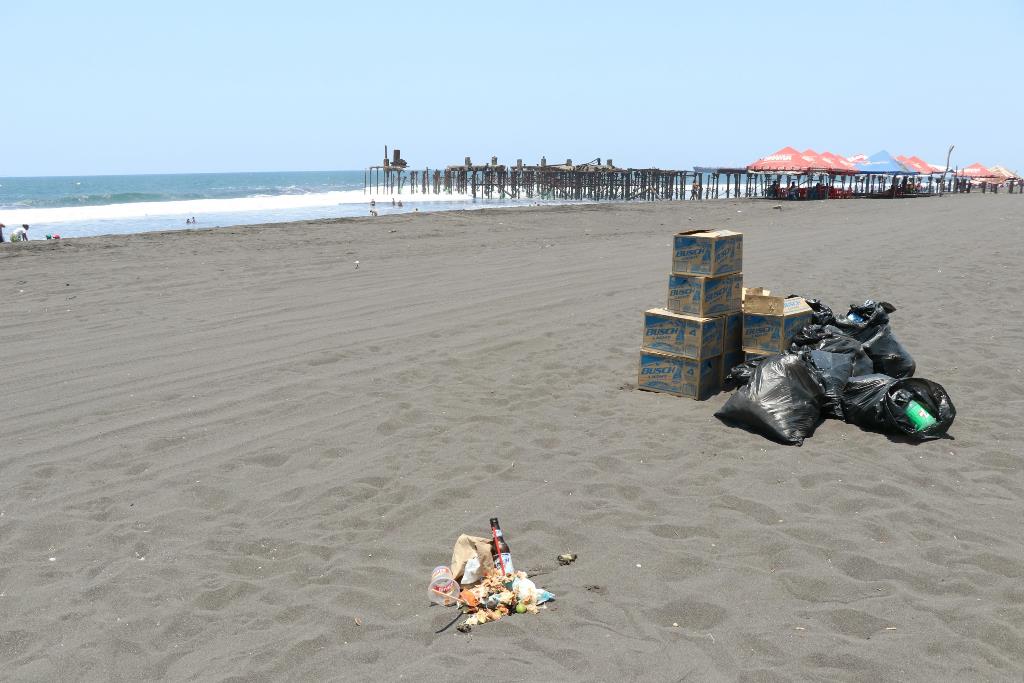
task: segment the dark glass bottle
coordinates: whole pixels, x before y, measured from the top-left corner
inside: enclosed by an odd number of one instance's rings
[[[497,569],[505,574],[511,574],[515,572],[512,562],[509,546],[505,540],[497,518],[491,518],[490,523],[492,531],[492,555],[494,564]]]

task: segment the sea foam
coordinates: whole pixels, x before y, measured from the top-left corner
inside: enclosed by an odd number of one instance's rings
[[[357,190],[346,190],[317,193],[263,195],[235,198],[230,198],[137,202],[101,205],[40,208],[11,208],[0,210],[0,222],[8,225],[31,224],[58,225],[64,223],[78,223],[92,221],[114,221],[155,217],[199,217],[237,213],[274,212],[343,206],[347,209],[341,215],[352,215],[356,205],[363,204],[369,209],[369,202],[375,199],[379,207],[390,206],[392,195],[376,195]],[[450,204],[473,201],[469,195],[402,194],[393,197],[407,204],[440,203]]]

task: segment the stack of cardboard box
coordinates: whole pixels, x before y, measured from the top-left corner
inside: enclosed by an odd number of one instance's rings
[[[742,361],[742,233],[725,230],[695,230],[674,235],[672,271],[669,276],[667,305],[645,311],[638,385],[640,389],[662,392],[704,400],[720,390],[724,374],[734,365]]]
[[[769,290],[758,288],[743,289],[743,320],[742,345],[747,359],[761,355],[772,355],[782,353],[789,347],[795,334],[811,322],[813,313],[806,300],[798,296],[772,296]]]

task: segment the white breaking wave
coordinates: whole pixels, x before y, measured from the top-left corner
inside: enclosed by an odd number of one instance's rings
[[[183,217],[229,214],[233,213],[311,209],[342,205],[350,208],[354,205],[363,204],[369,208],[369,202],[375,199],[379,207],[390,207],[392,195],[364,193],[361,189],[292,195],[263,195],[239,198],[186,200],[46,208],[19,208],[0,210],[0,222],[8,225],[27,224],[56,224],[74,222],[138,219],[152,217]],[[471,202],[472,196],[457,194],[411,194],[393,195],[395,200],[407,204]]]

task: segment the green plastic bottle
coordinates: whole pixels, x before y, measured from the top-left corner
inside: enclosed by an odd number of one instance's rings
[[[937,420],[920,403],[915,400],[910,400],[905,409],[905,413],[916,428],[916,431],[922,431],[936,424]]]

